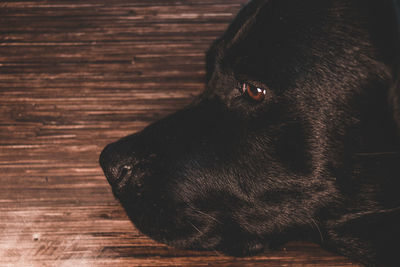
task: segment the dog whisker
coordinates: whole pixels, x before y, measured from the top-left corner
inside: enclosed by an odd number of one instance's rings
[[[325,243],[324,242],[324,239],[321,231],[318,225],[312,217],[311,220],[311,221],[314,226],[315,226],[318,231],[320,236],[321,244]]]
[[[198,232],[203,235],[205,234],[199,229],[198,230],[198,226],[197,228],[193,223],[189,222],[190,225]]]
[[[355,155],[360,156],[372,156],[387,155],[391,155],[400,154],[400,151],[388,151],[386,152],[375,152],[367,153],[369,152],[363,153],[355,153]]]
[[[203,232],[199,229],[194,224],[189,221],[189,223],[196,231],[202,235],[204,235],[204,232]],[[212,249],[213,252],[218,256],[222,256],[222,254],[217,251],[218,250]]]
[[[219,220],[212,216],[206,213],[196,209],[194,209],[192,210],[207,217],[220,224],[222,223],[219,221]]]

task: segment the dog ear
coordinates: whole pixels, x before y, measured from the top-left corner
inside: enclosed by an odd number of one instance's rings
[[[219,38],[214,41],[206,53],[206,83],[208,83],[211,78],[213,72],[214,72],[216,60],[220,53],[217,50],[221,49],[220,45],[222,42],[224,47],[228,45],[222,40],[229,40],[230,43],[234,42],[237,35],[240,35],[241,29],[245,27],[248,23],[250,21],[256,17],[258,11],[264,6],[264,4],[269,1],[263,0],[253,0],[245,5],[239,12],[236,17],[228,27],[224,34]]]

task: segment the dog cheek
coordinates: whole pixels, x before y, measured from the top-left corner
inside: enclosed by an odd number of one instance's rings
[[[311,159],[311,154],[310,147],[306,132],[306,128],[303,124],[295,122],[297,123],[291,123],[281,128],[273,145],[274,145],[275,155],[280,163],[281,162],[292,172],[304,175],[308,175],[312,172]]]

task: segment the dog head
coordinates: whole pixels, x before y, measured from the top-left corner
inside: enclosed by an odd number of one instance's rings
[[[321,0],[253,0],[242,10],[223,36],[214,42],[207,54],[207,79],[205,91],[188,107],[149,126],[142,131],[108,145],[101,154],[100,163],[114,192],[139,230],[158,241],[182,248],[203,249],[218,249],[234,255],[250,254],[263,250],[265,246],[278,244],[298,233],[312,235],[317,232],[314,225],[340,216],[350,210],[372,209],[372,205],[381,205],[379,191],[356,201],[362,192],[356,191],[354,183],[355,169],[358,164],[356,155],[393,150],[397,145],[396,124],[393,109],[388,103],[390,88],[395,88],[396,48],[394,41],[397,31],[389,1]]]

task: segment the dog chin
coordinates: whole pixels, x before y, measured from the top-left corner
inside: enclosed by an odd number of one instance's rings
[[[197,223],[188,221],[182,222],[183,218],[166,220],[166,216],[161,214],[155,215],[151,215],[145,214],[145,211],[139,212],[128,208],[123,204],[127,213],[139,231],[156,241],[178,249],[185,249],[200,251],[220,251],[229,256],[242,257],[255,255],[265,251],[269,247],[268,243],[263,240],[254,237],[250,234],[246,234],[242,233],[238,236],[233,237],[231,233],[228,235],[224,235],[224,231],[220,232],[221,228],[217,225],[213,224],[201,227]]]
[[[120,198],[121,203],[129,217],[139,231],[157,241],[168,245],[174,247],[182,249],[186,249],[207,250],[214,249],[220,241],[220,237],[216,233],[216,225],[212,223],[196,222],[188,220],[187,217],[178,211],[171,210],[172,204],[167,205],[167,201],[162,202],[145,200],[137,198]]]
[[[207,214],[190,206],[191,205],[178,200],[175,198],[159,192],[155,192],[137,191],[137,187],[132,182],[128,182],[122,185],[113,185],[113,191],[114,195],[120,202],[131,220],[139,231],[157,241],[176,248],[197,250],[204,251],[221,251],[228,255],[241,257],[258,254],[270,246],[263,240],[243,231],[238,226],[236,231],[237,235],[232,235],[230,229],[238,224],[230,220],[226,222],[214,215]],[[222,214],[222,210],[217,213]],[[231,228],[226,226],[231,224]]]

